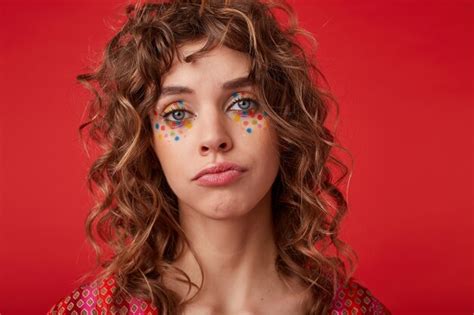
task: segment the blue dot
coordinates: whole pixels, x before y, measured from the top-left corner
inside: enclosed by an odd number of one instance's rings
[[[159,123],[156,123],[155,126],[156,129],[159,129],[160,126]]]
[[[252,130],[251,128],[247,128],[246,130],[249,134],[250,132],[251,134]]]
[[[175,137],[175,141],[178,141],[180,138],[181,137],[177,136]]]

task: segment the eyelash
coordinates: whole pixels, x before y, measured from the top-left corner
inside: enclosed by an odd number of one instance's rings
[[[185,120],[185,117],[181,120],[171,120],[167,118],[169,116],[176,112],[181,112],[190,113],[190,112],[184,109],[173,109],[175,110],[171,110],[161,116],[165,119],[165,120],[179,124]],[[245,97],[234,100],[228,108],[232,107],[240,102],[249,101],[255,104],[255,108],[259,108],[259,103],[255,100],[252,98],[248,97]],[[242,109],[240,110],[232,110],[235,111],[246,111],[250,109]]]

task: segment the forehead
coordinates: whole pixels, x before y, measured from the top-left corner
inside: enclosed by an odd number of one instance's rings
[[[178,50],[181,60],[176,56],[173,61],[171,69],[167,73],[162,76],[162,86],[177,83],[184,83],[195,80],[204,83],[200,80],[224,82],[231,79],[248,75],[250,70],[251,60],[249,55],[229,48],[225,46],[219,46],[194,59],[190,62],[184,62],[185,58],[197,51],[205,45],[205,41],[197,41],[193,42],[189,42],[179,47]]]

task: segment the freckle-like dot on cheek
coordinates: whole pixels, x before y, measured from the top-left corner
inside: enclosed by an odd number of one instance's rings
[[[262,125],[260,124],[257,125],[259,126],[257,127],[262,128]]]
[[[177,141],[181,138],[178,136],[177,136],[173,139],[176,141]]]
[[[246,126],[250,123],[248,121],[244,121],[243,124],[245,126]]]
[[[252,133],[252,128],[248,128],[245,130],[249,133]]]
[[[159,129],[160,127],[159,123],[156,123],[155,126],[156,129]]]
[[[257,124],[257,120],[252,120],[252,124],[254,125]]]
[[[163,124],[161,127],[161,130],[165,130],[165,126]]]
[[[154,115],[157,116],[158,114],[156,110],[153,110]]]
[[[168,136],[168,134],[164,134],[166,135],[163,137],[167,138]]]
[[[263,118],[264,117],[260,114],[258,114],[257,118],[258,120],[262,120]]]

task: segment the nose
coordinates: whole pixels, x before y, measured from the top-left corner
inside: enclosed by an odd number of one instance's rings
[[[200,130],[199,153],[204,156],[214,153],[223,153],[231,150],[233,145],[231,136],[229,133],[225,114],[217,110],[211,110],[197,119],[206,117],[206,119],[200,119]]]

